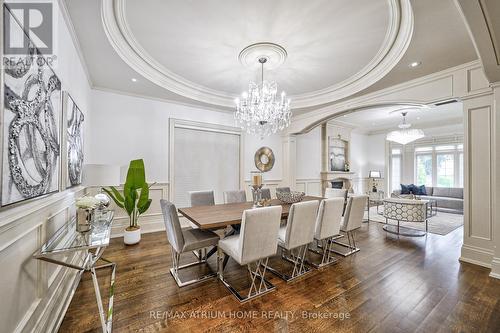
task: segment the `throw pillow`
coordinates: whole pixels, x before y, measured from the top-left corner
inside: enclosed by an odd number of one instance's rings
[[[427,195],[426,189],[424,185],[419,186],[413,185],[412,191],[414,195]]]
[[[401,194],[411,194],[411,190],[413,186],[413,184],[409,185],[400,184],[401,188]]]

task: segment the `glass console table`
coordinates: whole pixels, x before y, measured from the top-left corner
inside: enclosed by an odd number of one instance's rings
[[[377,214],[380,214],[379,210],[379,206],[382,205],[383,207],[383,201],[385,198],[385,192],[380,190],[376,192],[367,192],[368,197],[367,204],[367,219],[362,221],[365,222],[370,222],[370,208],[374,206],[376,206],[377,210]]]
[[[76,217],[69,221],[56,231],[52,237],[39,249],[33,255],[34,258],[74,269],[81,273],[88,271],[91,273],[103,332],[110,333],[112,329],[113,293],[116,267],[115,263],[101,257],[104,250],[109,244],[111,231],[111,228],[114,212],[110,210],[106,211],[96,211],[91,230],[84,233],[76,232]],[[110,290],[108,306],[108,312],[104,312],[99,286],[96,273],[96,269],[106,268],[111,267],[111,275]],[[83,251],[85,255],[83,262],[81,265],[63,261],[60,255],[78,251]],[[106,264],[98,265],[95,264],[101,259]]]

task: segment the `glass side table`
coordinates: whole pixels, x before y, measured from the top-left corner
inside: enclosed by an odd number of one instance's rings
[[[37,259],[78,270],[81,274],[86,271],[91,272],[98,307],[102,330],[104,333],[111,333],[112,329],[112,320],[114,285],[116,264],[106,259],[101,257],[104,250],[109,244],[111,231],[111,228],[114,212],[110,210],[106,211],[96,211],[91,230],[84,233],[76,232],[76,217],[69,221],[56,231],[52,237],[39,249],[32,256]],[[105,268],[112,267],[111,276],[109,300],[107,313],[104,312],[99,286],[96,273],[97,269]],[[85,259],[81,265],[66,262],[60,259],[60,254],[73,252],[82,251],[85,253]],[[96,265],[98,260],[102,260],[106,263],[101,265]]]
[[[383,207],[383,201],[385,197],[385,192],[380,190],[376,192],[367,192],[368,197],[369,197],[367,201],[367,219],[362,222],[370,222],[370,208],[374,206],[376,206],[377,210],[377,214],[380,214],[379,210],[379,206],[382,205]]]

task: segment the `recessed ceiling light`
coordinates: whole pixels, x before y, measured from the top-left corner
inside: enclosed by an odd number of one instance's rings
[[[137,82],[137,79],[136,78],[132,78],[131,81],[133,82]]]
[[[419,62],[415,61],[417,62],[413,62],[409,64],[410,69],[411,68],[414,68],[420,66],[421,64],[421,62],[417,61]]]
[[[417,120],[420,120],[420,117],[417,117]]]

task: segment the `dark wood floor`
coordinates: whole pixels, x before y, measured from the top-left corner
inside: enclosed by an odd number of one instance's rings
[[[117,263],[113,332],[249,332],[369,332],[500,332],[500,281],[487,276],[490,270],[458,261],[462,237],[461,227],[446,236],[429,234],[426,238],[398,238],[383,231],[380,223],[363,224],[356,236],[361,251],[350,257],[340,259],[338,264],[312,273],[299,281],[287,284],[271,274],[267,275],[277,287],[277,291],[242,305],[236,301],[220,282],[212,281],[180,289],[176,285],[168,270],[171,265],[170,247],[163,232],[143,235],[140,245],[125,247],[120,239],[114,239],[103,255]],[[100,327],[91,279],[85,274],[75,294],[59,332],[98,332]],[[230,279],[241,285],[246,272],[231,260],[226,269]],[[107,291],[108,273],[103,271],[100,278],[104,295]],[[211,265],[215,268],[215,259],[211,257]],[[193,259],[189,254],[184,261]]]

